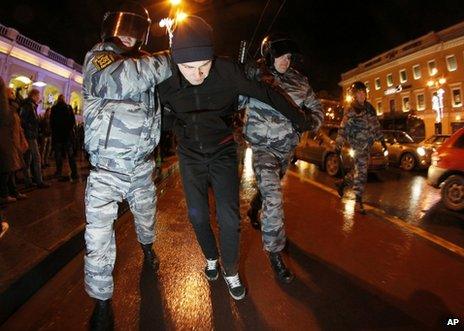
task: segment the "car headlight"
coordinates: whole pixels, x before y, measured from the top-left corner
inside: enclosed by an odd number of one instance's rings
[[[422,147],[418,147],[416,150],[419,156],[424,156],[426,154],[426,150]]]
[[[354,149],[350,148],[348,152],[349,155],[352,159],[353,157],[354,159],[355,153]]]

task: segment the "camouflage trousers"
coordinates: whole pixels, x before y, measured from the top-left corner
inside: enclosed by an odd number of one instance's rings
[[[117,217],[118,207],[117,203],[126,198],[134,217],[135,227],[138,241],[142,244],[151,244],[154,240],[154,232],[156,199],[155,188],[152,178],[154,162],[147,162],[134,169],[131,173],[123,174],[100,169],[91,171],[87,181],[85,196],[86,220],[85,237],[86,251],[84,272],[85,276],[85,289],[89,296],[97,299],[104,300],[111,298],[114,289],[112,273],[116,257],[116,251],[114,223]]]
[[[355,153],[354,166],[349,172],[343,179],[345,185],[352,188],[354,192],[356,197],[362,197],[365,189],[365,185],[367,181],[369,160],[370,156],[370,152],[368,148],[366,149],[355,149]]]
[[[260,147],[252,147],[253,155],[253,167],[257,181],[259,192],[256,194],[251,203],[252,207],[258,205],[262,198],[261,213],[261,222],[262,238],[264,249],[269,252],[279,252],[284,249],[286,242],[286,236],[284,226],[284,219],[283,202],[281,184],[281,180],[284,175],[293,156],[293,149],[288,152],[280,152],[270,148]]]

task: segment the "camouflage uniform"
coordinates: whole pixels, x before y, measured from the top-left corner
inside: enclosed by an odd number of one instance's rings
[[[357,198],[361,198],[364,191],[364,187],[367,180],[368,168],[371,148],[375,140],[383,141],[383,137],[378,119],[377,120],[376,112],[372,105],[366,101],[364,106],[355,102],[349,107],[344,115],[336,140],[336,146],[340,149],[346,140],[355,153],[354,162],[354,167],[343,179],[344,186],[352,186],[355,194]]]
[[[253,153],[253,166],[257,181],[259,192],[252,201],[252,205],[262,208],[261,219],[261,226],[264,249],[269,252],[279,252],[284,248],[286,239],[284,227],[283,203],[281,185],[281,179],[284,175],[293,156],[294,149],[298,143],[299,136],[288,119],[268,105],[252,98],[247,100],[241,98],[241,102],[247,101],[247,117],[244,129],[245,138],[250,143]],[[274,71],[265,75],[256,72],[253,78],[263,80],[284,91],[293,101],[297,105],[310,115],[313,121],[312,131],[318,130],[323,120],[323,114],[321,106],[308,82],[307,78],[292,68],[289,68],[283,75]]]
[[[92,297],[102,300],[111,299],[113,290],[112,272],[116,255],[114,228],[113,223],[117,216],[117,203],[126,198],[134,217],[137,236],[140,243],[149,244],[154,241],[155,206],[156,202],[155,189],[151,176],[154,168],[152,153],[159,140],[160,134],[160,109],[154,86],[172,75],[167,57],[162,54],[154,56],[143,55],[124,57],[119,49],[112,43],[99,43],[87,54],[84,65],[84,80],[83,84],[84,106],[85,147],[90,156],[90,161],[93,168],[88,178],[85,198],[86,212],[86,224],[85,237],[86,245],[85,268],[85,283],[87,293]]]

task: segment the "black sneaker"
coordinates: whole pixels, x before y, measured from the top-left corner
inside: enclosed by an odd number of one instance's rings
[[[238,273],[232,276],[227,276],[223,274],[224,279],[228,287],[229,292],[232,297],[236,300],[240,300],[244,298],[246,294],[246,290],[244,286],[242,284],[239,277]]]
[[[210,281],[214,281],[218,279],[219,272],[218,269],[218,261],[217,259],[213,260],[207,259],[207,264],[204,271],[205,273],[206,278]]]

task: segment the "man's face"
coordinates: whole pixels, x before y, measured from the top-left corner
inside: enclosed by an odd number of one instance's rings
[[[33,101],[37,104],[39,104],[41,100],[40,94],[33,94],[31,97]]]
[[[287,53],[279,57],[275,58],[274,65],[275,68],[279,73],[284,74],[288,69],[291,63],[291,54],[289,53]]]
[[[137,40],[135,38],[128,36],[118,36],[119,40],[120,39],[124,46],[131,48],[135,46]]]
[[[13,88],[8,88],[7,91],[8,99],[15,99],[15,92]]]
[[[357,90],[355,94],[355,98],[358,103],[363,104],[364,104],[365,101],[367,97],[366,91],[364,90]]]
[[[201,61],[189,62],[178,64],[178,68],[184,77],[190,84],[195,85],[199,85],[203,83],[203,82],[209,74],[212,64],[212,60],[205,60]]]

